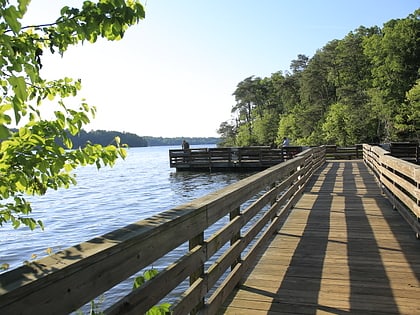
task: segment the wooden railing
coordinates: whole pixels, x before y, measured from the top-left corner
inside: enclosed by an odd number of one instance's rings
[[[391,142],[390,144],[390,148],[389,148],[392,156],[403,159],[407,161],[412,162],[418,164],[420,164],[420,152],[419,143],[417,142]]]
[[[171,310],[173,314],[201,313],[213,315],[256,259],[259,248],[279,227],[282,219],[299,198],[306,183],[313,173],[325,160],[325,148],[312,148],[298,154],[295,158],[258,173],[220,190],[188,203],[96,238],[0,275],[0,314],[65,314],[73,311],[140,271],[150,269],[158,259],[175,250],[180,252],[176,260],[172,262],[154,278],[108,307],[104,314],[142,314],[161,301],[171,292],[175,291],[179,298],[172,303]]]
[[[292,146],[275,149],[268,147],[257,147],[240,147],[218,148],[195,148],[183,150],[184,149],[175,149],[169,150],[169,155],[170,167],[180,170],[229,170],[233,171],[248,170],[262,170],[290,159],[303,150],[303,147],[297,146]]]
[[[420,238],[420,166],[410,162],[391,156],[390,152],[385,150],[378,146],[372,146],[364,144],[363,147],[363,157],[365,162],[373,171],[380,182],[382,189],[394,206],[410,225],[416,234],[416,238]]]
[[[326,145],[326,159],[361,159],[363,156],[363,151],[362,146],[361,144],[357,144],[353,146],[343,147],[339,147],[336,145]]]

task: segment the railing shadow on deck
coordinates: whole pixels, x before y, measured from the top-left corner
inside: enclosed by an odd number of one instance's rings
[[[406,261],[408,269],[401,268],[401,273],[400,277],[405,277],[404,273],[411,274],[419,281],[420,267],[412,258],[418,251],[420,243],[413,243],[413,234],[410,233],[409,226],[403,223],[404,217],[392,209],[393,201],[388,199],[388,193],[382,198],[378,198],[379,194],[383,192],[382,184],[377,182],[369,169],[369,162],[363,164],[347,164],[348,170],[343,173],[346,189],[350,191],[356,191],[357,187],[356,181],[360,180],[367,189],[365,193],[357,193],[351,198],[345,198],[345,218],[347,234],[348,262],[350,286],[350,310],[357,313],[366,308],[367,304],[373,305],[371,311],[393,314],[400,313],[399,305],[401,296],[398,296],[399,287],[395,283],[395,277],[389,269],[389,264],[383,261],[389,259],[389,255],[403,257],[400,261]],[[371,149],[383,150],[377,147],[365,145],[365,154]],[[377,204],[377,213],[371,211],[371,203]],[[370,296],[371,292],[375,292],[375,296]],[[384,161],[383,166],[387,163]],[[406,211],[410,211],[407,207]]]
[[[316,197],[312,207],[307,209],[299,208],[299,211],[308,211],[308,216],[307,221],[301,235],[291,235],[298,238],[298,242],[288,267],[279,286],[276,296],[276,299],[285,303],[281,308],[281,312],[315,314],[317,310],[318,300],[318,294],[320,290],[323,271],[324,261],[327,250],[330,225],[329,216],[324,215],[322,220],[319,220],[320,213],[312,210],[316,208],[326,210],[332,201],[332,195],[327,193],[334,188],[334,180],[324,180],[320,189],[323,198]],[[291,295],[297,296],[301,296],[303,293],[305,297],[305,306],[299,306],[295,304],[288,305],[286,301],[290,300]],[[325,178],[330,174],[336,174],[337,170],[337,164],[334,164],[326,173]],[[315,174],[308,185],[308,190],[315,182],[320,175],[319,171]],[[278,306],[274,302],[270,311],[279,312]],[[310,259],[307,254],[309,249],[311,255],[318,257],[318,259]],[[303,283],[297,283],[296,275],[300,275]],[[319,169],[325,169],[325,164]],[[335,180],[335,175],[330,177]],[[317,204],[322,203],[322,208]],[[306,288],[302,291],[302,285]]]
[[[379,189],[373,178],[367,175],[367,169],[366,165],[359,165],[359,170],[356,171],[367,190],[364,194],[345,199],[345,218],[347,234],[348,262],[350,286],[350,311],[357,312],[363,310],[367,303],[374,305],[384,305],[386,300],[386,311],[392,314],[397,314],[399,311],[397,303],[393,294],[391,283],[386,271],[382,256],[380,251],[381,245],[377,239],[373,226],[369,219],[370,213],[365,201],[373,197],[378,196]],[[356,177],[353,173],[353,170],[344,171],[344,180],[347,185],[346,189],[356,191]],[[384,301],[380,301],[377,296],[371,298],[368,293],[373,291],[381,291],[380,296],[384,296]],[[383,209],[390,209],[389,204],[385,204],[385,199]],[[366,274],[366,270],[371,270],[371,274]],[[352,168],[357,166],[348,165],[347,168]],[[373,201],[380,202],[376,197]]]
[[[144,285],[133,291],[107,308],[104,314],[142,314],[161,301],[168,294],[190,279],[186,289],[179,293],[179,299],[172,304],[171,311],[175,314],[194,313],[198,311],[210,314],[214,313],[240,280],[245,272],[252,264],[260,247],[277,229],[279,220],[294,205],[311,175],[325,160],[325,148],[320,147],[309,149],[297,155],[292,160],[279,164],[191,202],[122,228],[0,275],[0,314],[61,314],[70,313],[139,271],[150,268],[154,262],[175,249],[180,249],[181,256]],[[208,228],[220,224],[213,234],[205,238]]]
[[[368,175],[368,168],[362,162],[346,163],[341,176],[337,176],[337,169],[340,162],[331,162],[322,167],[312,178],[306,189],[307,193],[311,190],[311,186],[319,176],[323,176],[322,185],[317,192],[309,192],[314,198],[313,205],[309,208],[295,207],[293,211],[309,211],[308,216],[301,235],[297,235],[297,244],[292,257],[274,299],[282,304],[274,303],[268,313],[273,312],[316,314],[319,310],[336,314],[349,314],[342,309],[330,307],[322,304],[320,294],[322,285],[340,283],[340,278],[334,279],[334,272],[325,274],[330,266],[326,260],[328,256],[333,263],[334,268],[347,268],[349,287],[348,300],[350,313],[363,313],[366,309],[366,305],[372,305],[372,312],[379,312],[386,309],[386,313],[393,314],[399,314],[398,305],[393,294],[392,281],[388,278],[383,259],[383,246],[377,238],[377,234],[369,217],[375,214],[369,212],[369,202],[377,202],[383,199],[382,211],[391,211],[391,215],[383,213],[376,214],[384,219],[390,227],[391,233],[389,239],[396,237],[402,245],[398,254],[405,255],[413,252],[413,247],[406,251],[402,243],[400,226],[398,234],[392,227],[398,214],[392,212],[392,208],[385,198],[377,199],[380,194],[380,189],[372,177]],[[331,254],[332,249],[327,249],[330,242],[336,242],[330,233],[339,230],[346,233],[345,242],[333,245],[332,248],[345,248],[346,261],[334,260]],[[340,185],[345,181],[344,189],[353,193],[333,192],[335,187]],[[337,215],[344,216],[343,226],[334,226],[338,221],[331,219]],[[342,199],[343,205],[338,208],[333,207],[333,198]],[[367,190],[359,193],[356,181],[362,181]],[[419,266],[411,264],[413,274],[419,275]],[[341,291],[338,285],[335,292],[330,292],[330,299]],[[301,300],[305,302],[300,304],[293,304]],[[383,300],[379,300],[378,296],[383,296]],[[376,296],[371,296],[374,291]],[[345,293],[342,298],[347,298]],[[370,269],[370,273],[365,272]]]
[[[313,176],[304,191],[312,196],[311,203],[299,204],[293,209],[292,220],[296,211],[301,213],[298,217],[306,216],[305,225],[300,221],[294,221],[298,226],[291,231],[282,229],[277,233],[282,237],[295,240],[296,245],[280,245],[281,239],[271,244],[267,257],[273,260],[280,259],[273,252],[280,252],[286,250],[293,253],[290,260],[278,262],[272,269],[266,264],[264,278],[260,272],[244,285],[239,286],[241,291],[247,291],[250,295],[243,293],[232,308],[238,310],[246,307],[269,314],[315,314],[320,311],[337,314],[366,313],[367,304],[372,306],[371,312],[394,314],[399,314],[399,309],[393,290],[394,288],[385,265],[383,253],[393,251],[393,255],[405,256],[410,265],[413,275],[420,275],[420,265],[413,262],[409,255],[417,255],[418,246],[413,248],[413,235],[409,233],[403,234],[407,227],[403,225],[399,215],[385,198],[381,198],[380,188],[370,174],[367,166],[362,161],[344,162],[333,161],[323,165]],[[344,299],[348,302],[348,310],[323,304],[323,286],[330,287],[329,298]],[[378,230],[372,224],[372,217],[386,222],[385,226],[389,226],[389,235],[384,236],[389,248],[384,245],[384,239],[378,240]],[[330,268],[343,268],[348,270],[348,278],[340,280]],[[383,203],[375,213],[369,212],[371,203]],[[323,177],[321,186],[311,191],[319,176]],[[348,280],[349,290],[342,293],[340,288]],[[258,298],[271,304],[266,310],[262,301],[260,307]],[[358,191],[360,187],[356,182],[362,182],[367,189]],[[235,297],[233,294],[225,305],[229,305]],[[345,170],[337,174],[338,165]],[[342,200],[342,204],[334,202],[334,198]],[[257,287],[252,287],[253,280],[257,282]],[[343,232],[346,236],[337,241]],[[276,287],[276,281],[279,277],[281,280]],[[249,298],[249,302],[239,302]],[[380,230],[379,234],[388,233]],[[336,250],[343,251],[337,255]],[[405,242],[409,237],[411,241]],[[267,250],[267,245],[262,252]],[[263,289],[267,285],[267,291]],[[397,244],[391,240],[395,239]]]

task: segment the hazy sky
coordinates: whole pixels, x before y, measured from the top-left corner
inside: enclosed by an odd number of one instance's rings
[[[82,79],[83,88],[79,95],[85,98],[90,105],[95,105],[98,111],[95,119],[86,129],[100,129],[130,132],[143,136],[217,136],[216,131],[222,121],[230,120],[232,106],[236,104],[232,95],[238,83],[249,76],[267,77],[275,72],[289,70],[290,63],[299,53],[312,57],[315,51],[334,39],[340,39],[360,26],[381,26],[390,19],[406,17],[420,6],[419,0],[300,0],[222,0],[149,0],[141,2],[145,5],[146,19],[128,30],[123,40],[116,42],[101,41],[94,44],[86,43],[82,46],[70,49],[63,57],[43,55],[42,76],[51,79],[67,76]],[[27,23],[45,23],[54,21],[58,17],[60,8],[66,5],[80,8],[82,0],[32,0],[27,15]]]

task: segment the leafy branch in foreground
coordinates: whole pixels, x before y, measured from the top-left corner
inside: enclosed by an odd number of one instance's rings
[[[0,0],[0,225],[10,222],[16,228],[23,224],[32,229],[43,226],[41,220],[37,221],[30,217],[32,209],[26,195],[43,195],[49,189],[67,188],[76,183],[73,170],[79,166],[94,164],[98,167],[113,165],[118,157],[125,158],[126,154],[117,137],[114,144],[107,146],[91,144],[75,150],[68,134],[75,135],[95,116],[95,108],[90,106],[83,100],[74,108],[67,106],[64,100],[70,97],[75,97],[81,88],[81,81],[65,77],[57,80],[47,81],[41,77],[42,57],[45,50],[62,55],[69,47],[85,41],[93,43],[99,38],[118,40],[123,38],[125,31],[145,17],[144,7],[136,0],[101,0],[97,2],[85,1],[81,9],[66,7],[62,9],[56,22],[34,26],[22,26],[21,22],[27,10],[30,0],[17,0],[17,6],[10,4],[8,0]],[[43,119],[40,107],[46,100],[55,101],[57,105],[53,119]],[[15,132],[13,126],[19,126]]]
[[[148,270],[144,271],[143,275],[138,276],[134,279],[133,286],[133,290],[134,290],[140,287],[146,282],[152,279],[158,275],[159,271],[153,268]],[[170,306],[172,306],[168,303],[161,303],[163,304],[153,306],[153,307],[144,314],[149,315],[161,315],[168,314],[170,311]]]

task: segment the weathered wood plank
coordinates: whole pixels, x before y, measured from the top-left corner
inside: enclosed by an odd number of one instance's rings
[[[382,194],[373,177],[362,162],[341,162],[333,161],[326,164],[290,213],[282,228],[272,240],[256,265],[236,291],[230,297],[220,310],[218,314],[311,314],[318,313],[413,314],[420,313],[418,298],[420,294],[420,244],[413,235],[407,233],[407,224]]]

